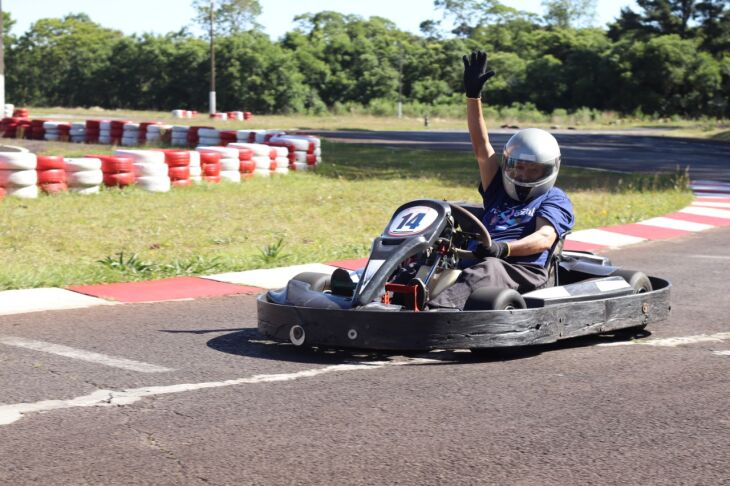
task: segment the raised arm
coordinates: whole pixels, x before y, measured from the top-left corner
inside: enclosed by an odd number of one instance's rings
[[[472,147],[478,163],[482,186],[486,191],[498,171],[498,157],[490,142],[485,121],[483,116],[481,98],[481,91],[486,81],[496,73],[492,70],[487,71],[487,54],[480,51],[471,52],[471,57],[464,56],[464,82],[467,101],[467,121]]]

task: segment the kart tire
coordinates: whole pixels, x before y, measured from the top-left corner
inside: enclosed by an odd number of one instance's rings
[[[66,183],[66,172],[61,169],[49,169],[47,170],[42,170],[37,172],[38,183],[41,184]]]
[[[466,302],[464,309],[465,311],[482,310],[501,310],[526,309],[526,304],[523,298],[516,290],[503,288],[485,287],[474,290]]]
[[[101,170],[102,164],[101,160],[97,158],[93,157],[82,157],[78,158],[66,158],[65,161],[66,172],[77,172],[95,170]]]
[[[65,159],[61,156],[37,156],[37,163],[36,170],[40,171],[51,170],[65,170]]]
[[[317,272],[302,272],[291,279],[307,283],[310,285],[310,290],[321,292],[329,288],[331,275],[326,274]]]
[[[647,275],[643,272],[637,271],[619,269],[610,274],[613,276],[621,276],[633,287],[636,293],[644,293],[652,291],[653,289],[651,282]]]

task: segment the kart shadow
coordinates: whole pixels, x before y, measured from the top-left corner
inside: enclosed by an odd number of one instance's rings
[[[256,329],[243,329],[216,337],[207,342],[207,346],[219,352],[253,358],[302,363],[328,365],[346,363],[380,361],[401,357],[428,359],[427,365],[453,364],[481,362],[499,362],[524,359],[547,353],[602,344],[626,342],[651,336],[650,332],[645,330],[635,331],[626,330],[610,334],[602,334],[568,339],[549,344],[503,348],[490,348],[471,350],[396,351],[378,351],[341,348],[324,348],[298,347],[291,344],[262,339]]]

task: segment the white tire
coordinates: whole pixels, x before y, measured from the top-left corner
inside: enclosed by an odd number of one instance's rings
[[[69,131],[69,135],[72,137],[77,136],[85,136],[86,131],[84,127],[80,128],[73,128]]]
[[[37,165],[37,158],[35,154],[27,152],[0,152],[0,170],[24,170],[35,169]]]
[[[67,183],[69,187],[87,187],[99,185],[103,182],[103,174],[101,170],[85,170],[87,171],[68,172],[66,173]]]
[[[288,168],[289,164],[289,160],[288,157],[277,157],[275,160],[278,169],[287,168]]]
[[[220,175],[221,179],[236,183],[240,183],[241,181],[241,175],[239,171],[238,170],[234,171],[225,171],[221,170]]]
[[[275,158],[281,157],[288,157],[289,153],[289,149],[286,147],[284,147],[273,146],[269,148],[276,153]]]
[[[146,133],[160,133],[162,126],[161,128],[161,124],[152,124],[147,126]]]
[[[107,132],[111,130],[111,121],[109,120],[104,120],[100,121],[100,131],[107,131]]]
[[[280,129],[269,129],[271,130],[257,131],[256,136],[255,143],[264,143],[274,136],[279,135],[284,135],[287,133]]]
[[[222,156],[222,158],[234,158],[238,160],[239,155],[239,151],[235,148],[224,147],[216,146],[205,146],[201,145],[196,148],[197,151],[202,152],[211,152],[220,153]]]
[[[199,138],[203,139],[204,138],[210,138],[219,139],[220,137],[220,131],[217,129],[206,128],[202,128],[198,130],[198,134]]]
[[[66,172],[73,172],[95,170],[100,170],[102,165],[101,159],[90,157],[84,157],[82,158],[65,158]]]
[[[240,171],[240,162],[238,158],[222,158],[220,161],[221,171],[236,171],[236,172]]]
[[[8,196],[12,196],[20,198],[31,199],[37,198],[39,194],[39,190],[38,186],[34,185],[28,185],[30,186],[18,187],[8,187],[5,189]]]
[[[136,184],[143,189],[152,192],[169,192],[171,187],[171,182],[169,177],[150,177],[146,176],[144,177],[138,177],[136,180]]]
[[[254,156],[252,159],[256,165],[256,170],[270,170],[272,163],[272,159],[267,156],[267,157],[258,156]]]
[[[32,169],[28,169],[26,170],[0,170],[0,186],[7,187],[23,187],[37,184],[38,179],[36,170]]]
[[[278,167],[274,172],[276,173],[274,174],[286,175],[290,172],[289,171],[288,167]]]
[[[58,130],[58,128],[59,122],[52,121],[48,121],[43,123],[43,127],[46,131],[51,130]]]
[[[205,137],[203,138],[199,138],[198,143],[199,145],[204,146],[216,146],[221,144],[221,141],[219,137]]]
[[[202,181],[202,177],[200,176],[192,176],[191,174],[190,180],[194,182],[195,183],[201,183]]]
[[[134,171],[136,177],[168,177],[169,167],[164,163],[156,163],[137,162],[133,163]]]
[[[96,194],[100,193],[100,185],[95,185],[93,186],[89,186],[69,187],[69,192],[83,195],[87,195]]]
[[[139,138],[137,137],[123,137],[121,140],[121,145],[124,146],[129,147],[138,146],[139,144]]]
[[[135,163],[139,162],[140,163],[165,164],[165,153],[161,151],[147,150],[133,150],[124,149],[120,150],[116,150],[114,154],[131,157]]]
[[[172,128],[173,133],[182,133],[187,134],[187,131],[188,133],[190,127],[186,125],[173,125]]]
[[[305,163],[296,162],[292,165],[292,169],[298,172],[301,171],[306,171],[310,169],[310,167]]]
[[[254,156],[265,156],[269,157],[272,150],[274,148],[264,144],[248,143],[233,143],[226,146],[233,148],[242,148],[251,150]]]
[[[271,173],[271,171],[269,170],[259,169],[255,169],[254,171],[254,175],[258,177],[270,177]]]
[[[202,170],[200,166],[201,165],[195,166],[189,166],[190,176],[191,179],[195,177],[196,177],[200,178],[202,174]]]
[[[190,159],[189,165],[191,168],[196,167],[200,168],[200,152],[194,151],[189,151]]]
[[[127,123],[123,126],[123,130],[124,132],[131,131],[139,131],[140,127],[140,125],[136,123]]]
[[[99,139],[99,143],[102,144],[111,144],[111,137],[107,135],[108,136],[101,136],[100,134]]]

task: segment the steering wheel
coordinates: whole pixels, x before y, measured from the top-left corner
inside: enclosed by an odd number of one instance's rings
[[[453,212],[469,220],[475,227],[477,231],[475,232],[476,238],[481,244],[488,248],[491,246],[491,237],[488,231],[482,222],[476,216],[466,209],[454,203],[449,203],[450,206]],[[457,248],[455,251],[460,258],[474,258],[472,251]]]

